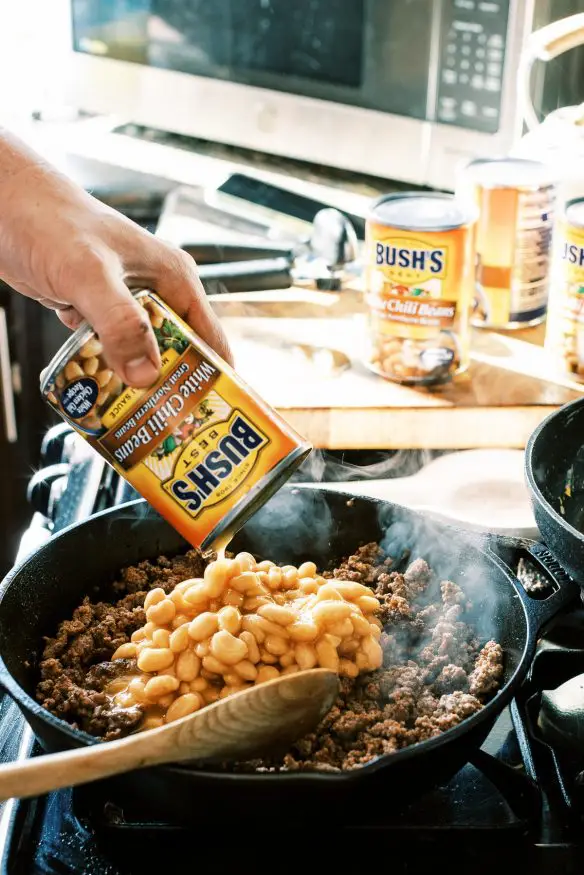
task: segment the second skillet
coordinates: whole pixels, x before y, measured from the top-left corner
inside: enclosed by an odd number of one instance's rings
[[[562,407],[547,417],[533,433],[526,448],[525,464],[526,478],[531,497],[535,519],[543,540],[564,569],[584,588],[584,397]]]

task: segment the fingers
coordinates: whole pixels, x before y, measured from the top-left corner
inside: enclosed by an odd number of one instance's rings
[[[193,259],[184,252],[162,244],[159,259],[155,269],[156,274],[155,291],[168,303],[171,308],[193,328],[196,333],[226,361],[233,365],[233,358],[227,339],[219,322],[208,302]]]
[[[81,313],[97,333],[104,348],[104,355],[109,365],[130,386],[144,388],[153,384],[158,377],[161,364],[159,350],[147,315],[144,310],[135,300],[113,265],[100,264],[98,268],[87,273],[82,292],[76,295],[75,308],[60,311],[59,315],[63,322],[71,327],[76,327],[77,312]]]
[[[71,330],[76,330],[83,321],[83,317],[74,307],[56,308],[51,306],[51,309],[55,310],[57,316],[64,325]]]

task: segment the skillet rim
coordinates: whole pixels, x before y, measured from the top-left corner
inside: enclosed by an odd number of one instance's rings
[[[403,763],[419,754],[433,751],[476,729],[490,719],[500,713],[512,698],[515,686],[524,678],[535,651],[537,629],[533,625],[526,603],[527,595],[509,567],[493,552],[483,547],[472,533],[440,521],[428,520],[431,524],[468,542],[468,546],[477,551],[502,573],[511,588],[510,598],[517,597],[525,624],[525,638],[517,666],[502,688],[479,711],[437,736],[413,744],[392,753],[384,754],[357,768],[336,773],[318,772],[291,772],[269,773],[247,772],[219,772],[212,769],[195,769],[181,763],[171,763],[148,767],[154,769],[186,773],[194,779],[202,779],[208,782],[250,780],[258,784],[278,779],[293,783],[329,782],[333,783],[360,782],[377,772],[394,764]],[[74,748],[106,743],[82,731],[74,729],[65,721],[52,714],[27,693],[13,677],[0,654],[0,684],[19,706],[74,742]],[[18,576],[39,553],[50,548],[54,542],[91,523],[96,519],[146,506],[149,514],[159,519],[161,525],[170,525],[141,498],[99,512],[84,520],[66,527],[12,568],[0,583],[0,609],[7,593],[17,582]],[[319,493],[379,507],[388,507],[411,518],[428,521],[426,515],[389,501],[324,489],[314,489]],[[286,484],[282,489],[294,492],[294,484]],[[24,713],[24,717],[29,725],[28,714]]]
[[[533,460],[536,450],[539,450],[538,443],[553,421],[557,425],[562,423],[563,419],[570,416],[574,410],[584,409],[584,397],[581,397],[549,413],[530,436],[525,451],[524,474],[533,498],[538,502],[546,514],[550,516],[554,522],[584,544],[584,533],[575,528],[563,517],[559,514],[541,490],[538,479],[535,474]]]

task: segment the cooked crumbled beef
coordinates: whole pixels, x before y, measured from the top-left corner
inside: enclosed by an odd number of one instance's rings
[[[325,577],[368,584],[381,603],[380,618],[385,626],[380,640],[384,651],[384,667],[354,680],[341,679],[339,699],[314,732],[306,736],[279,758],[226,765],[225,769],[241,771],[336,771],[358,767],[377,757],[440,734],[478,711],[499,686],[503,673],[503,651],[494,640],[481,646],[472,624],[472,606],[463,590],[452,581],[439,581],[423,559],[415,559],[403,574],[392,570],[392,561],[375,542],[362,547]],[[126,710],[111,708],[102,689],[118,672],[131,674],[132,662],[124,660],[121,667],[108,661],[114,650],[144,622],[143,601],[147,590],[160,585],[168,592],[179,580],[202,575],[205,561],[193,550],[184,556],[141,563],[124,571],[114,588],[120,599],[113,605],[84,602],[59,628],[55,639],[47,640],[37,694],[42,704],[77,727],[106,739],[120,737],[136,727],[142,716],[139,708]]]
[[[88,671],[85,677],[85,683],[87,687],[97,691],[103,691],[111,681],[133,675],[138,674],[136,662],[134,659],[117,659],[114,661],[108,661],[99,663],[91,667]]]
[[[479,654],[475,662],[475,666],[468,678],[468,686],[470,693],[482,700],[487,699],[497,691],[503,675],[503,651],[501,645],[491,640],[484,647]]]
[[[188,578],[202,576],[206,562],[198,552],[192,550],[171,560],[163,556],[153,561],[144,561],[121,571],[120,579],[113,584],[113,592],[120,597],[112,604],[104,602],[92,603],[87,597],[74,612],[72,618],[61,623],[54,638],[47,638],[40,665],[40,680],[36,692],[38,701],[59,717],[68,721],[74,727],[108,740],[123,736],[136,727],[142,718],[141,708],[125,709],[116,708],[103,696],[101,681],[109,669],[97,666],[102,663],[111,667],[107,662],[118,647],[129,640],[131,634],[145,623],[143,604],[147,592],[154,587],[161,587],[168,593],[177,583]]]

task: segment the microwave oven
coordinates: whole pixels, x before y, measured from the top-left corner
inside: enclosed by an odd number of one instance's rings
[[[72,48],[67,98],[72,105],[93,113],[117,115],[138,125],[422,186],[452,190],[459,165],[475,157],[506,155],[522,128],[517,109],[516,72],[522,45],[531,30],[579,10],[579,0],[71,0]],[[582,50],[575,50],[534,72],[535,101],[544,110],[583,99],[578,92],[584,68]]]

